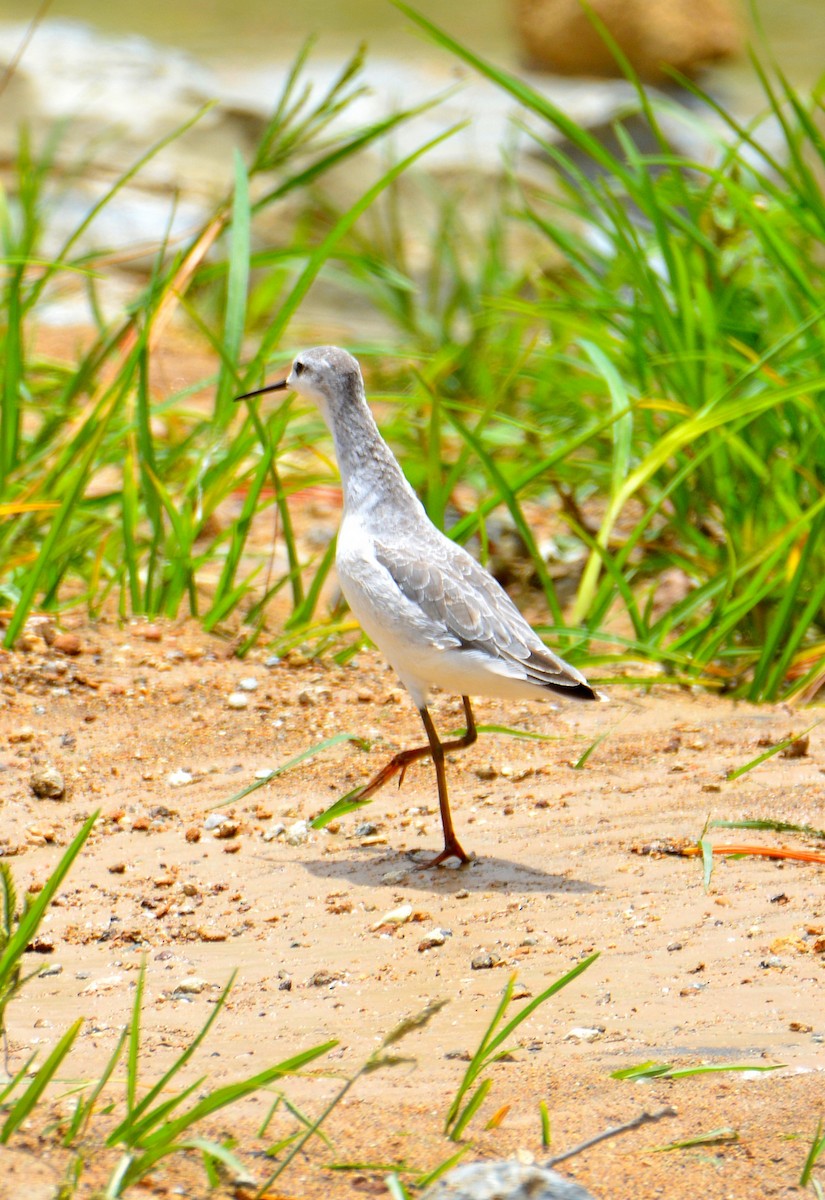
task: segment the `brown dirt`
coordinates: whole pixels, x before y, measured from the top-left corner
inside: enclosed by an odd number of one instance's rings
[[[753,859],[718,862],[707,894],[698,860],[637,853],[658,839],[697,839],[706,817],[767,817],[822,827],[825,823],[825,741],[817,728],[804,758],[773,758],[734,783],[724,773],[811,720],[780,707],[757,708],[672,688],[612,690],[609,704],[563,707],[477,701],[478,720],[555,735],[551,742],[518,741],[490,733],[448,765],[457,830],[477,859],[463,870],[415,871],[407,851],[440,847],[431,763],[411,767],[401,792],[390,786],[360,813],[296,846],[266,832],[311,816],[368,775],[397,748],[420,741],[419,717],[377,655],[363,651],[347,668],[297,659],[266,667],[262,648],[241,663],[194,625],[67,623],[82,652],[68,655],[31,634],[23,652],[0,655],[0,843],[21,888],[42,883],[84,816],[100,808],[100,822],[41,931],[63,973],[34,979],[8,1013],[11,1066],[51,1044],[78,1013],[88,1018],[70,1061],[74,1079],[97,1075],[127,1018],[140,962],[147,962],[142,1080],[152,1082],[203,1022],[232,971],[238,971],[231,997],[193,1067],[213,1085],[244,1077],[331,1037],[340,1040],[324,1064],[332,1072],[353,1073],[397,1020],[442,997],[450,1004],[399,1047],[416,1062],[363,1077],[329,1122],[330,1149],[318,1142],[279,1182],[281,1196],[385,1195],[381,1170],[328,1174],[325,1162],[404,1162],[430,1170],[455,1148],[441,1136],[444,1114],[467,1065],[455,1053],[473,1052],[510,975],[517,972],[521,995],[535,995],[593,950],[602,955],[578,980],[537,1010],[518,1034],[524,1047],[490,1071],[493,1089],[469,1131],[473,1156],[543,1158],[538,1101],[545,1100],[552,1116],[553,1154],[644,1110],[673,1104],[679,1115],[584,1152],[561,1167],[600,1197],[769,1196],[792,1194],[823,1106],[825,919],[821,866]],[[14,1179],[54,1181],[65,1160],[36,1118],[12,1155],[0,1160],[0,1195],[18,1195]],[[344,730],[373,740],[371,751],[342,743],[221,811],[236,824],[234,837],[221,838],[205,828],[206,819],[256,775]],[[272,1099],[264,1096],[227,1113],[208,1131],[233,1133],[254,1176],[266,1178],[262,1149],[293,1127],[279,1113],[265,1139],[255,1132]],[[612,1080],[609,1072],[651,1059],[685,1065],[725,1062],[787,1065],[767,1075],[723,1074],[641,1084]],[[314,1116],[337,1085],[326,1074],[286,1082],[286,1095]],[[194,1166],[158,1170],[150,1191],[205,1194],[204,1178]],[[67,782],[63,801],[34,796],[30,773],[47,763],[58,767]],[[725,1127],[739,1139],[656,1155],[650,1148]],[[434,710],[442,730],[461,725],[460,702],[444,697]],[[258,681],[247,708],[232,709],[227,698],[250,676]],[[83,1179],[99,1185],[114,1161],[98,1154]],[[779,834],[717,834],[716,839],[780,844]],[[382,915],[407,903],[414,913],[404,925],[381,924]],[[570,767],[590,743],[608,731],[582,771]],[[205,989],[183,999],[175,986],[194,975]],[[441,946],[421,948],[435,927],[452,931]],[[488,950],[497,966],[473,970],[472,959]],[[593,1042],[570,1036],[576,1026],[600,1030]],[[189,771],[193,781],[175,787],[169,776]],[[496,1129],[483,1130],[491,1115],[506,1108]],[[363,820],[377,826],[373,836],[355,832]]]

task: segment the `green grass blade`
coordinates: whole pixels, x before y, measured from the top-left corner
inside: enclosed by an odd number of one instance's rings
[[[825,1151],[825,1133],[823,1133],[823,1118],[820,1117],[814,1137],[805,1160],[799,1182],[799,1186],[807,1187],[812,1178],[812,1172],[818,1160]]]
[[[675,1150],[686,1149],[702,1146],[723,1143],[734,1143],[739,1141],[739,1133],[731,1127],[724,1126],[714,1130],[660,1146],[651,1148],[650,1152],[657,1153],[671,1152]]]
[[[570,984],[593,964],[600,956],[600,952],[595,952],[587,957],[577,964],[542,992],[527,1003],[512,1020],[505,1025],[495,1038],[490,1041],[487,1046],[488,1053],[495,1052],[530,1015],[548,999]]]
[[[0,1130],[0,1143],[7,1144],[10,1138],[28,1118],[34,1109],[71,1048],[84,1022],[84,1018],[78,1018],[63,1035],[37,1072],[29,1085],[12,1107]]]
[[[240,356],[245,325],[251,242],[251,222],[248,178],[242,157],[236,147],[234,158],[234,196],[230,229],[230,243],[223,339],[225,355],[223,360],[215,397],[215,418],[219,427],[225,425],[232,410],[233,398],[238,385],[237,364]]]
[[[451,1141],[460,1141],[465,1129],[484,1101],[492,1085],[491,1079],[484,1079],[478,1087],[462,1110],[456,1117],[455,1122],[448,1134]]]
[[[819,830],[809,826],[773,820],[744,820],[732,821],[718,819],[707,822],[707,828],[722,828],[760,830],[766,830],[776,832],[791,832],[821,840],[825,839],[825,830]]]
[[[552,1145],[552,1130],[550,1113],[546,1101],[542,1100],[539,1103],[539,1107],[541,1123],[541,1144],[543,1149],[550,1149]]]
[[[24,911],[15,930],[5,946],[0,957],[0,992],[5,990],[28,945],[32,940],[47,910],[90,834],[98,815],[96,811],[84,823],[49,876],[44,886]]]
[[[762,763],[787,749],[795,742],[808,734],[822,722],[825,718],[820,718],[805,729],[788,737],[773,745],[755,758],[740,767],[730,770],[725,777],[728,781],[736,780]]]
[[[364,741],[356,736],[346,733],[339,733],[312,746],[275,768],[265,776],[235,794],[227,800],[212,806],[210,811],[237,803],[251,793],[261,787],[266,786],[271,780],[284,774],[308,759],[334,746],[347,742],[352,742],[366,749]]]
[[[310,256],[305,266],[261,341],[258,357],[264,362],[269,356],[271,349],[276,345],[291,319],[304,299],[310,287],[340,241],[362,215],[387,188],[421,157],[454,134],[462,125],[457,125],[427,142],[384,173],[338,220],[317,248]]]

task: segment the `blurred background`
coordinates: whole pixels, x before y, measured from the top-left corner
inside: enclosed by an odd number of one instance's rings
[[[376,53],[433,56],[433,48],[412,33],[406,19],[386,0],[307,0],[297,4],[288,0],[177,0],[172,6],[165,0],[145,0],[140,4],[113,4],[104,0],[57,0],[48,8],[47,17],[85,21],[108,33],[135,33],[187,51],[211,64],[233,60],[261,62],[289,59],[309,33],[317,34],[321,51],[337,55],[363,38]],[[825,3],[821,0],[759,0],[758,19],[777,59],[798,83],[811,84],[822,71],[825,40]],[[508,0],[452,0],[448,6],[438,0],[421,0],[414,6],[425,15],[448,27],[451,33],[483,53],[495,53],[500,62],[516,62],[518,45]],[[6,0],[0,9],[0,20],[30,20],[37,6],[29,0]],[[752,33],[754,21],[743,11],[743,23]]]

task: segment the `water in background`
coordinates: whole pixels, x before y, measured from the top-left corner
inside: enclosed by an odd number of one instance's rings
[[[433,56],[440,53],[414,33],[408,20],[386,0],[171,0],[143,0],[139,3],[114,3],[110,0],[54,0],[47,13],[50,18],[64,17],[94,24],[106,32],[141,34],[163,44],[180,47],[206,62],[281,61],[291,58],[310,32],[319,34],[319,51],[343,56],[363,39],[378,54],[408,58]],[[795,83],[808,87],[825,71],[825,0],[759,0],[758,10],[770,47]],[[507,18],[507,0],[411,0],[414,6],[476,50],[506,64],[516,62],[516,45]],[[28,21],[36,6],[32,0],[2,0],[0,19]],[[748,70],[747,63],[731,69],[735,75]]]

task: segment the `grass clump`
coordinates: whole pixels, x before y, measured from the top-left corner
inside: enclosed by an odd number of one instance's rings
[[[757,699],[811,694],[822,676],[825,590],[825,494],[821,466],[825,449],[822,275],[825,268],[825,142],[817,125],[821,96],[803,101],[778,68],[755,67],[766,100],[766,116],[745,126],[692,84],[685,84],[719,130],[704,162],[675,150],[663,131],[663,116],[674,117],[671,104],[654,100],[627,68],[638,94],[632,114],[646,123],[655,150],[641,152],[621,119],[613,125],[618,149],[610,150],[523,81],[481,59],[403,3],[400,7],[436,42],[517,100],[530,120],[530,138],[554,169],[556,189],[525,191],[515,216],[539,234],[561,262],[516,294],[488,296],[472,356],[504,381],[495,411],[511,413],[529,427],[530,462],[497,446],[493,473],[485,418],[471,432],[494,495],[523,505],[540,479],[556,488],[563,518],[584,557],[572,605],[572,624],[552,631],[570,644],[615,631],[627,634],[628,654]],[[521,328],[520,345],[536,340],[525,361],[497,359],[495,324]],[[665,572],[682,583],[676,603],[657,604],[657,585]],[[769,134],[774,122],[781,135],[778,147]]]
[[[96,1081],[67,1083],[68,1059],[86,1019],[81,1015],[70,1025],[38,1066],[35,1052],[13,1071],[6,1062],[7,1076],[0,1081],[0,1145],[13,1145],[23,1126],[44,1125],[42,1137],[66,1150],[63,1197],[77,1194],[93,1164],[97,1181],[102,1168],[106,1184],[94,1194],[109,1200],[128,1194],[162,1166],[173,1166],[181,1156],[200,1158],[208,1188],[214,1188],[227,1178],[264,1196],[316,1136],[330,1146],[322,1127],[361,1078],[389,1068],[415,1065],[415,1060],[399,1055],[398,1044],[435,1018],[447,1001],[431,1001],[423,1010],[398,1022],[357,1070],[342,1079],[315,1119],[308,1117],[280,1090],[284,1079],[301,1075],[338,1045],[338,1039],[329,1039],[238,1081],[214,1087],[205,1073],[192,1078],[190,1068],[225,1006],[234,980],[233,974],[198,1031],[161,1075],[149,1082],[144,1079],[147,1054],[142,1033],[145,999],[145,968],[140,967],[129,1017]],[[5,1039],[7,1006],[38,972],[22,976],[22,959],[58,890],[92,832],[98,814],[93,814],[84,822],[37,896],[25,900],[19,912],[13,877],[4,863],[0,872],[2,923],[0,930],[0,1017]],[[514,993],[515,977],[511,978],[447,1113],[443,1134],[454,1142],[463,1140],[469,1122],[482,1105],[492,1085],[489,1077],[476,1087],[479,1076],[512,1050],[512,1034],[545,1002],[586,970],[599,955],[593,954],[581,961],[503,1023]],[[256,1136],[266,1138],[276,1110],[283,1109],[297,1129],[267,1146],[267,1157],[276,1163],[262,1184],[256,1184],[235,1152],[233,1138],[204,1135],[203,1126],[251,1095],[268,1091],[274,1098]],[[430,1171],[402,1168],[421,1188],[436,1180],[464,1155],[467,1145]],[[72,1105],[56,1120],[51,1104],[57,1092]],[[331,1162],[330,1170],[356,1170],[353,1164]],[[397,1174],[389,1190],[403,1190]],[[378,1170],[376,1164],[357,1164],[357,1169]],[[485,1127],[495,1128],[495,1117]]]
[[[340,614],[317,612],[334,549],[302,559],[288,504],[291,491],[330,474],[296,475],[289,452],[317,440],[317,419],[234,412],[232,396],[262,378],[318,276],[383,314],[388,336],[363,347],[389,411],[385,427],[435,523],[495,558],[503,513],[551,616],[544,630],[568,656],[615,675],[690,681],[758,700],[813,697],[825,676],[825,408],[825,306],[825,147],[818,123],[821,95],[802,99],[778,68],[755,63],[766,112],[745,124],[690,82],[691,113],[649,93],[626,68],[637,93],[632,115],[645,123],[653,150],[641,150],[621,116],[612,150],[522,80],[483,60],[403,3],[399,5],[432,39],[520,104],[535,152],[547,161],[547,186],[523,184],[505,165],[486,220],[464,220],[465,195],[425,179],[398,185],[428,146],[387,168],[348,209],[338,210],[322,189],[327,174],[416,114],[410,109],[351,134],[330,136],[329,125],[358,93],[359,56],[318,101],[302,90],[307,55],[298,59],[256,153],[248,164],[236,160],[232,191],[187,245],[160,255],[143,293],[116,328],[100,322],[95,341],[75,368],[55,368],[30,353],[30,328],[46,290],[64,272],[85,272],[93,298],[100,263],[75,251],[84,223],[49,264],[37,258],[50,160],[21,143],[16,203],[2,218],[4,245],[0,559],[11,646],[32,607],[83,601],[95,612],[112,596],[121,614],[194,612],[211,628],[244,616],[256,636],[275,591],[289,594],[288,638],[340,646]],[[189,390],[157,400],[152,363],[173,314],[183,313],[212,347],[217,366],[205,404]],[[248,545],[255,517],[274,504],[279,514],[287,565],[270,579]],[[254,218],[288,196],[306,201],[290,245],[257,246]],[[403,215],[419,201],[434,211],[436,252],[425,271],[415,266]],[[704,156],[674,150],[665,121],[689,120],[706,131]],[[533,238],[529,264],[511,258],[511,238],[521,230]],[[234,492],[243,496],[241,514],[216,521]],[[553,547],[535,531],[535,505],[546,514]]]
[[[160,246],[147,284],[121,319],[108,324],[101,315],[97,276],[106,272],[106,254],[86,254],[76,247],[95,217],[153,156],[197,121],[200,114],[153,147],[117,181],[49,262],[40,258],[40,239],[49,215],[45,188],[53,169],[54,144],[36,156],[22,133],[14,194],[0,209],[0,228],[5,266],[0,283],[0,484],[2,599],[12,609],[4,644],[13,646],[32,607],[82,602],[95,612],[114,594],[119,612],[176,615],[185,607],[211,627],[231,614],[246,597],[256,574],[239,581],[238,570],[254,512],[273,503],[279,506],[290,568],[271,590],[288,585],[297,611],[306,599],[277,463],[283,449],[285,413],[264,423],[252,412],[239,424],[233,396],[261,375],[286,326],[346,232],[371,203],[427,146],[389,168],[322,234],[300,219],[288,254],[282,250],[264,285],[277,314],[249,358],[244,354],[254,218],[294,193],[303,194],[326,173],[384,136],[416,111],[401,111],[352,134],[330,137],[327,127],[360,93],[361,52],[353,57],[324,96],[316,99],[304,81],[307,52],[297,59],[250,164],[236,160],[232,190],[198,231],[181,247]],[[77,364],[66,367],[44,361],[30,346],[43,299],[78,272],[85,278],[98,329]],[[216,361],[215,376],[158,401],[152,369],[158,348],[182,312],[208,340]],[[239,488],[246,498],[240,517],[226,524],[215,520],[217,509]],[[204,404],[192,401],[206,387],[210,396]]]

